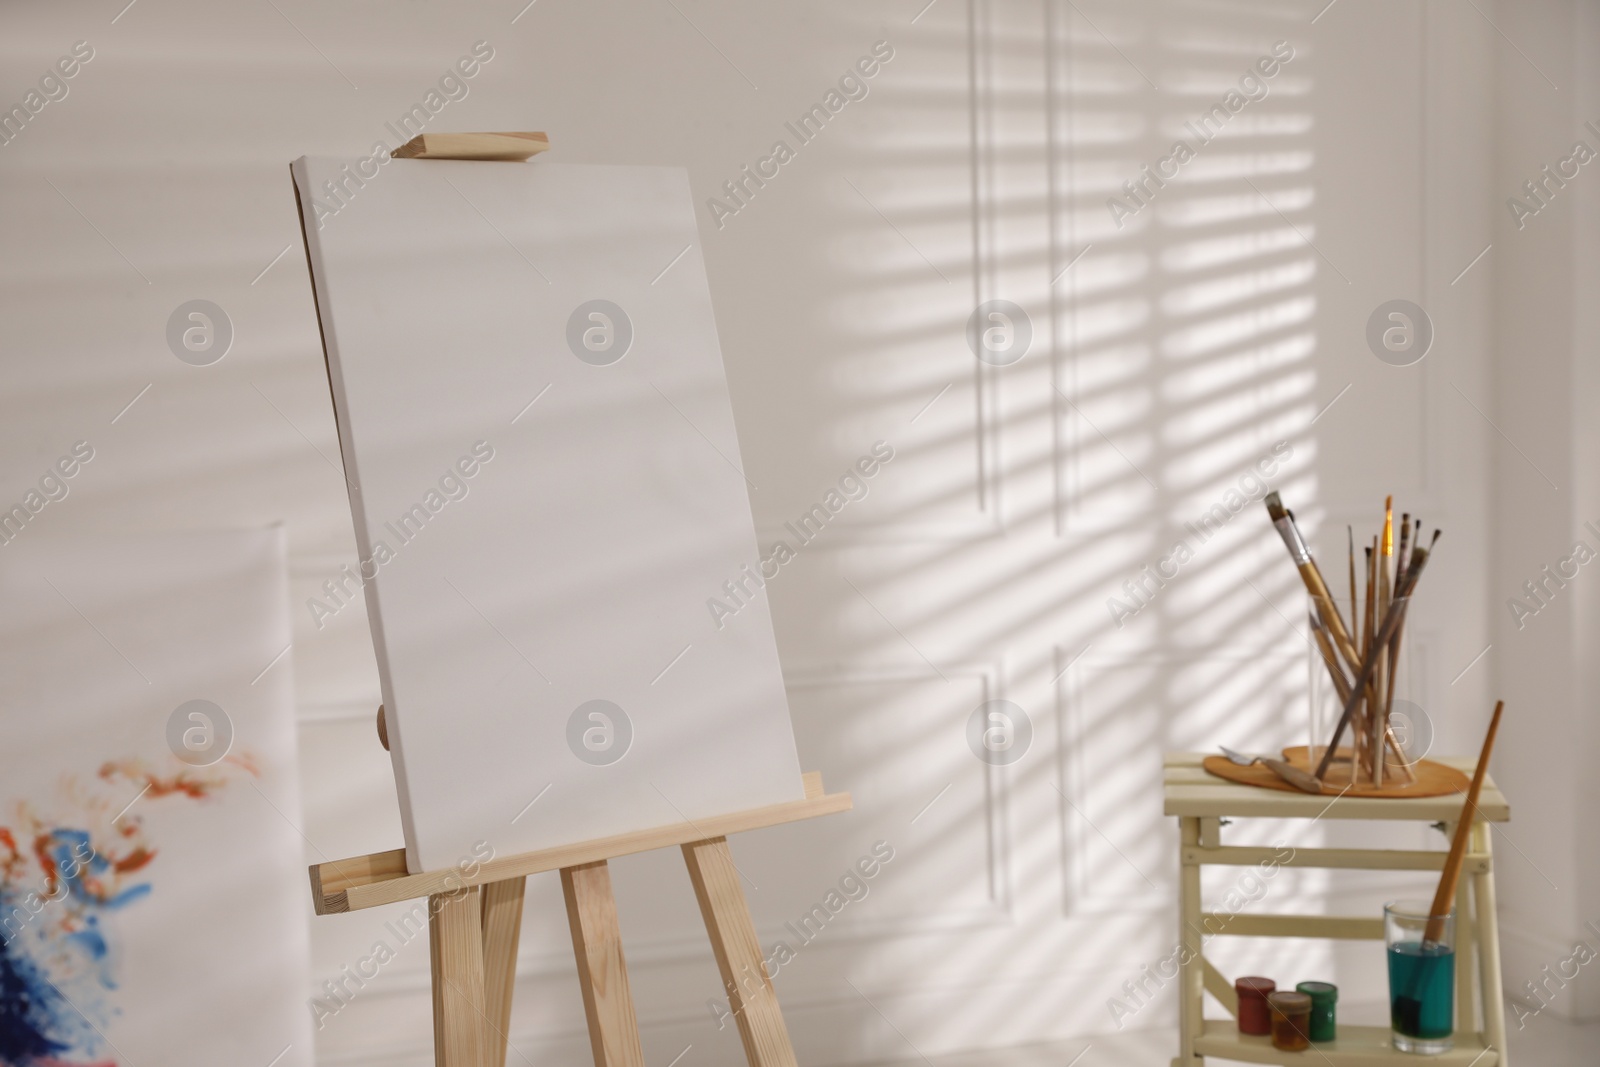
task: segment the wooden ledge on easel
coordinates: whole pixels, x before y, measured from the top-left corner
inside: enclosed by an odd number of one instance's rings
[[[534,155],[547,151],[550,147],[547,134],[543,132],[522,131],[518,132],[436,133],[420,134],[392,152],[392,157],[404,159],[436,159],[486,161],[525,161]]]
[[[641,852],[725,837],[731,834],[847,811],[853,806],[849,792],[826,794],[819,771],[804,774],[805,799],[782,803],[494,859],[482,864],[470,878],[456,868],[412,874],[406,871],[404,848],[313,865],[308,868],[316,914],[343,913],[590,863]]]

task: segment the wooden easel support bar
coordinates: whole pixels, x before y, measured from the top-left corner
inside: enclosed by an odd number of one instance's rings
[[[848,793],[824,794],[820,773],[810,772],[804,775],[806,797],[799,800],[496,859],[485,862],[470,878],[455,868],[408,875],[403,849],[311,865],[309,872],[316,914],[342,913],[484,885],[552,870],[575,867],[625,855],[722,837],[727,835],[851,810],[852,800]]]

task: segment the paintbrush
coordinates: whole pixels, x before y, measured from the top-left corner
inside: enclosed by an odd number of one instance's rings
[[[1421,535],[1422,533],[1422,524],[1420,518],[1414,521],[1412,544],[1412,558],[1414,559],[1416,548],[1421,547],[1422,543]],[[1410,563],[1407,564],[1409,569]]]
[[[1352,686],[1352,692],[1346,703],[1338,725],[1315,776],[1320,779],[1324,777],[1332,757],[1358,703],[1365,691],[1376,665],[1376,651],[1389,642],[1401,621],[1408,598],[1418,582],[1429,558],[1430,550],[1419,547],[1413,550],[1412,562],[1408,570],[1406,583],[1400,593],[1400,602],[1392,607],[1377,632]],[[1438,531],[1435,532],[1434,543],[1438,538]]]
[[[1373,545],[1365,547],[1366,570],[1364,640],[1361,651],[1364,658],[1372,654],[1377,621],[1381,617],[1376,614],[1376,570],[1378,539],[1374,538]],[[1374,756],[1374,734],[1372,726],[1376,710],[1370,686],[1357,686],[1362,692],[1355,722],[1359,724],[1356,734],[1362,754],[1361,767],[1371,780],[1371,763]],[[1353,775],[1352,784],[1356,781]]]
[[[1394,637],[1390,654],[1385,702],[1386,732],[1393,740],[1393,731],[1389,721],[1392,717],[1393,702],[1400,662],[1399,658],[1404,634],[1404,615]],[[1407,512],[1402,514],[1396,558],[1395,588],[1400,588],[1408,567],[1408,550],[1411,532],[1410,516]],[[1395,742],[1399,761],[1398,766],[1409,782],[1414,782],[1416,777],[1406,753]]]
[[[1394,554],[1393,495],[1386,497],[1378,562],[1377,615],[1386,616],[1390,606],[1392,593],[1391,578],[1391,563]],[[1390,690],[1389,681],[1390,668],[1389,647],[1379,649],[1378,660],[1373,679],[1369,718],[1372,724],[1375,739],[1385,737],[1388,729],[1389,709],[1386,697]],[[1382,788],[1387,754],[1381,742],[1375,744],[1372,765],[1372,780],[1375,788]]]
[[[1348,604],[1351,615],[1352,626],[1359,631],[1361,624],[1359,615],[1360,603],[1357,588],[1356,566],[1354,552],[1353,527],[1347,524],[1347,536],[1349,571],[1349,582],[1350,598]],[[1352,784],[1356,781],[1360,765],[1359,756],[1359,745],[1352,744],[1352,771],[1351,778]],[[1359,647],[1364,639],[1358,635],[1354,635],[1355,642]],[[1340,701],[1348,699],[1348,694],[1343,694]]]
[[[1392,508],[1393,504],[1393,496],[1386,496],[1384,519],[1382,530],[1382,547],[1384,558],[1389,560],[1394,554],[1394,529]]]
[[[1350,595],[1349,606],[1352,613],[1352,621],[1355,622],[1358,603],[1356,568],[1354,552],[1353,527],[1347,525],[1347,530],[1349,561],[1349,583]]]
[[[1438,942],[1442,939],[1445,923],[1451,912],[1471,827],[1477,814],[1477,804],[1491,755],[1503,709],[1503,701],[1497,701],[1460,818],[1456,825],[1451,847],[1446,860],[1424,933],[1424,942]]]
[[[1265,503],[1271,519],[1284,541],[1308,591],[1321,613],[1336,646],[1354,668],[1359,661],[1347,629],[1328,588],[1294,519],[1283,507],[1280,495],[1275,491],[1265,496]]]
[[[1410,517],[1407,513],[1402,515],[1396,555],[1396,571],[1394,579],[1395,586],[1398,587],[1404,576],[1407,564],[1407,552],[1411,535]]]

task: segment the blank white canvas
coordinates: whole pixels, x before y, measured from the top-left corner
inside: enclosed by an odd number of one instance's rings
[[[799,798],[804,793],[766,596],[756,579],[757,544],[686,174],[674,168],[393,160],[362,182],[341,160],[302,158],[294,166],[350,493],[376,650],[410,869],[444,869],[492,850],[500,856]],[[587,760],[568,742],[574,712],[597,699],[619,707],[632,727],[584,715]],[[578,315],[579,307],[600,299],[623,311]],[[715,618],[712,597],[740,610]]]
[[[19,859],[0,841],[8,918],[5,953],[32,978],[4,1005],[16,1041],[18,1000],[31,995],[46,1006],[36,1017],[37,1032],[66,1046],[53,1057],[15,1061],[186,1067],[244,1064],[308,1067],[314,1060],[306,990],[309,961],[304,843],[299,831],[286,555],[281,528],[241,531],[46,537],[0,546],[0,718],[7,732],[0,754],[0,826],[18,839]],[[22,893],[41,885],[36,843],[88,833],[98,865],[83,878],[87,893],[121,903],[92,904],[76,889],[24,922],[13,918]],[[198,699],[220,708],[233,733],[227,745],[221,718],[178,716],[180,744],[209,766],[181,762],[169,744],[172,713]],[[109,866],[151,853],[148,864],[116,876]]]

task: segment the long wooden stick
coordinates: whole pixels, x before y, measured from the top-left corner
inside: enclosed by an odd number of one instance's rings
[[[1456,826],[1451,847],[1443,868],[1439,885],[1433,901],[1424,934],[1424,942],[1438,942],[1442,939],[1445,923],[1451,911],[1471,828],[1477,814],[1477,804],[1493,748],[1504,705],[1504,701],[1497,701],[1493,714],[1461,815]]]

